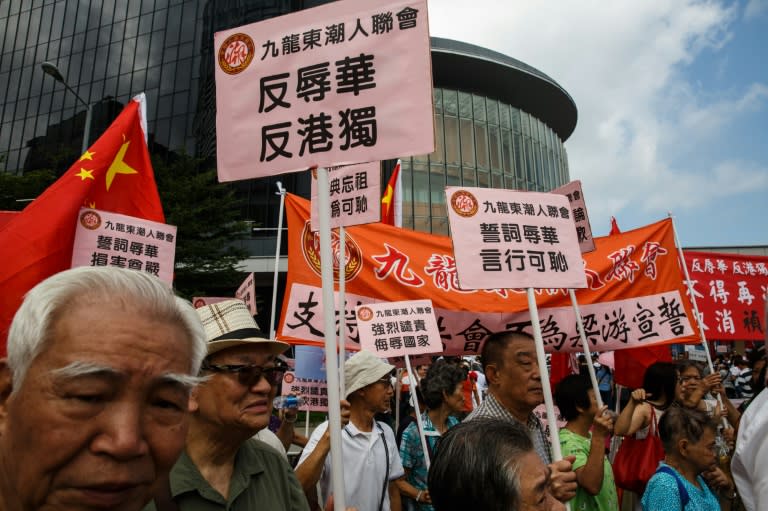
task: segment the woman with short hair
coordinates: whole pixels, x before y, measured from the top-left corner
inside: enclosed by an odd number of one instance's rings
[[[428,451],[428,455],[433,459],[439,437],[460,421],[452,415],[462,411],[464,404],[463,384],[465,377],[464,371],[456,365],[439,360],[429,368],[425,378],[421,380],[420,389],[427,410],[422,416]],[[402,495],[405,510],[432,511],[431,499],[427,486],[427,469],[417,423],[414,422],[407,427],[403,433],[400,449],[400,453],[406,475],[397,482]]]
[[[716,468],[715,440],[718,423],[704,411],[677,406],[668,409],[659,422],[659,433],[665,452],[665,457],[658,470],[650,480],[641,501],[643,511],[673,510],[696,511],[720,511],[719,502],[702,475]],[[714,481],[715,485],[729,487],[732,491],[732,482],[725,480]]]

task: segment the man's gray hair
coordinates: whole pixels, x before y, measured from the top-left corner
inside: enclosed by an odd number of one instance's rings
[[[137,271],[110,267],[80,267],[55,274],[37,285],[27,293],[10,326],[7,347],[9,366],[12,372],[14,390],[20,388],[31,363],[44,349],[56,320],[81,298],[105,302],[118,300],[125,308],[136,308],[146,316],[179,326],[186,331],[192,352],[190,375],[197,375],[207,348],[204,332],[199,317],[190,303],[176,296],[171,288],[154,276]]]
[[[432,500],[432,504],[436,511],[465,511],[469,509],[481,509],[485,511],[504,511],[518,508],[521,500],[520,475],[524,469],[523,458],[527,453],[535,452],[529,431],[519,423],[502,419],[481,417],[456,425],[441,437],[428,476],[428,486]]]

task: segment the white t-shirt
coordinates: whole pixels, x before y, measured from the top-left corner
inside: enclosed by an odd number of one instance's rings
[[[286,451],[282,443],[275,433],[268,429],[266,426],[265,428],[256,433],[253,438],[262,442],[273,448],[275,450],[287,461],[288,460]]]
[[[764,389],[750,404],[741,419],[735,450],[732,460],[731,468],[733,477],[743,502],[748,511],[762,511],[768,509],[768,389]]]
[[[403,476],[404,471],[394,435],[390,427],[384,423],[376,422],[372,432],[361,432],[350,422],[342,431],[342,466],[344,471],[345,503],[346,507],[354,507],[361,511],[378,511],[385,479],[388,483]],[[320,480],[321,498],[321,507],[332,491],[330,474],[331,468],[331,456],[327,455]],[[327,420],[315,429],[301,455],[298,465],[302,464],[315,448],[328,426]],[[390,511],[388,487],[384,492],[383,511]],[[389,469],[387,473],[387,458]]]

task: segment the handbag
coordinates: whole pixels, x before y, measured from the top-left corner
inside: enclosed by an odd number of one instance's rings
[[[616,485],[624,489],[642,495],[648,482],[656,471],[659,463],[664,457],[665,453],[659,436],[654,408],[651,405],[651,428],[644,439],[638,439],[633,436],[625,437],[614,459],[613,468],[614,477]]]

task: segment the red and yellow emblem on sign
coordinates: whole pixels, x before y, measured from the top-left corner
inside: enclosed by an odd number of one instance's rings
[[[86,211],[81,214],[80,218],[80,222],[83,227],[90,230],[94,230],[100,227],[101,223],[102,223],[100,215],[95,211]]]
[[[478,212],[478,202],[472,193],[464,190],[456,191],[451,197],[450,204],[453,210],[459,215],[463,217],[472,217]]]
[[[232,75],[238,74],[246,69],[253,59],[255,52],[255,46],[252,39],[248,35],[241,33],[237,33],[227,38],[223,43],[219,49],[218,56],[218,61],[221,68],[225,73]]]
[[[310,222],[306,221],[301,238],[301,246],[304,257],[309,267],[319,276],[321,275],[321,268],[320,245],[319,233],[312,232]],[[354,279],[361,271],[363,264],[362,252],[359,246],[353,238],[347,232],[345,239],[343,254],[345,273],[345,280],[348,282]],[[334,279],[338,281],[338,272],[342,258],[342,249],[339,237],[337,231],[332,231],[331,243],[333,262]]]

